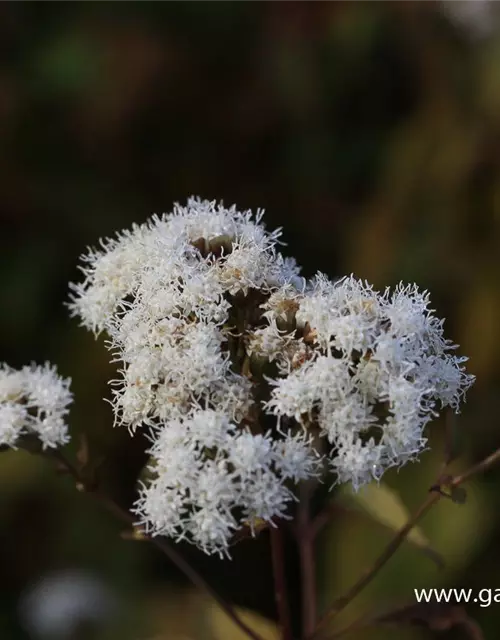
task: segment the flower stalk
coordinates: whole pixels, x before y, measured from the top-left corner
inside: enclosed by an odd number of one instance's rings
[[[293,634],[288,595],[284,549],[284,535],[282,523],[277,523],[269,528],[270,536],[275,596],[278,622],[282,640],[293,640]]]
[[[310,510],[310,503],[312,488],[311,483],[304,483],[300,489],[296,529],[301,572],[302,625],[302,637],[306,639],[311,638],[316,628],[316,615],[317,609],[315,565],[314,530],[312,524]]]
[[[64,471],[73,478],[78,491],[88,493],[95,499],[112,515],[119,521],[130,527],[130,539],[150,542],[168,558],[189,580],[196,587],[213,599],[226,614],[239,628],[249,638],[253,640],[263,640],[260,636],[247,625],[238,615],[230,603],[223,598],[176,550],[174,546],[164,539],[159,537],[153,537],[141,529],[137,529],[133,515],[117,503],[109,496],[98,489],[93,483],[89,483],[84,474],[59,450],[51,451],[46,456],[57,462],[58,471]]]

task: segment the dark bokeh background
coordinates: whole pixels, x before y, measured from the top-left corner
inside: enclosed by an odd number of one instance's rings
[[[459,422],[464,451],[458,469],[500,447],[498,411],[500,290],[500,23],[497,6],[479,0],[467,3],[402,2],[146,3],[0,3],[0,297],[0,359],[18,367],[32,360],[57,362],[62,375],[72,376],[76,401],[71,420],[74,432],[89,431],[93,452],[105,452],[104,482],[121,502],[131,501],[133,476],[142,456],[125,431],[112,430],[107,381],[113,374],[104,345],[71,321],[64,306],[68,281],[78,279],[77,260],[86,247],[193,194],[246,208],[265,207],[268,227],[284,226],[288,249],[310,275],[319,269],[333,277],[353,272],[380,287],[408,280],[430,290],[434,305],[478,378]],[[182,578],[152,548],[120,539],[117,524],[38,459],[18,452],[1,455],[0,469],[0,639],[28,639],[26,628],[36,608],[26,595],[40,579],[54,579],[42,589],[45,611],[57,580],[84,588],[84,580],[94,579],[105,592],[109,621],[64,638],[145,639],[238,638],[207,602],[191,592]],[[470,485],[467,505],[440,504],[421,526],[448,564],[441,572],[412,548],[403,549],[350,614],[401,598],[412,601],[413,587],[442,586],[500,589],[500,471],[493,471]],[[241,543],[232,562],[204,558],[191,549],[182,550],[236,604],[271,618],[274,611],[266,534],[254,543]],[[366,523],[339,516],[321,542],[322,602],[350,583],[388,538],[385,529],[368,534]],[[442,453],[441,424],[437,424],[430,441],[436,445],[419,463],[387,478],[411,509],[419,503],[432,482]],[[487,638],[496,638],[500,629],[500,604],[469,609],[483,625]],[[364,634],[360,638],[431,638],[431,631]],[[442,637],[459,638],[457,629]],[[298,584],[290,563],[294,590]]]

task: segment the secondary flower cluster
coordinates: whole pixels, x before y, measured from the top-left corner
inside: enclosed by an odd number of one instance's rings
[[[453,356],[449,352],[456,347],[443,337],[443,320],[438,320],[429,308],[429,297],[415,286],[398,286],[394,291],[376,292],[369,285],[349,276],[333,284],[320,274],[310,284],[306,292],[294,298],[297,308],[295,319],[297,326],[305,327],[305,335],[297,342],[312,345],[302,365],[281,370],[281,375],[272,381],[273,389],[265,407],[280,419],[291,418],[305,427],[313,421],[331,446],[330,465],[339,482],[351,482],[355,489],[373,479],[379,479],[387,468],[402,465],[414,458],[425,448],[424,426],[437,414],[437,408],[449,406],[458,411],[460,402],[475,377],[466,374],[461,365],[466,359]],[[270,323],[260,334],[279,336],[275,315],[268,316]],[[268,348],[269,358],[276,357],[273,348]]]
[[[225,551],[233,534],[245,523],[252,529],[260,519],[268,521],[278,517],[286,517],[286,504],[295,498],[284,482],[304,480],[318,473],[319,460],[311,446],[310,439],[304,434],[288,435],[280,440],[261,434],[253,435],[250,431],[238,429],[237,425],[231,422],[226,413],[209,409],[193,411],[185,418],[171,420],[155,434],[155,440],[150,452],[154,459],[155,480],[142,490],[137,509],[147,530],[179,539],[188,539],[208,553]]]
[[[23,436],[34,437],[41,442],[43,449],[52,448],[65,444],[69,441],[68,431],[65,419],[73,397],[69,389],[70,380],[59,377],[54,367],[46,364],[42,366],[31,365],[18,370],[11,369],[5,365],[0,366],[0,445],[16,448]]]
[[[333,283],[320,274],[309,283],[300,278],[298,266],[278,252],[280,232],[267,233],[258,216],[194,198],[172,212],[103,242],[100,250],[91,250],[84,258],[84,282],[74,285],[71,309],[94,333],[105,331],[116,360],[122,364],[120,379],[113,381],[113,404],[116,423],[127,425],[133,433],[141,424],[149,428],[152,480],[142,490],[135,509],[150,532],[189,540],[208,552],[225,553],[233,533],[243,526],[286,516],[294,482],[322,475],[328,462],[337,482],[351,482],[355,488],[416,457],[426,444],[423,429],[441,406],[457,407],[474,378],[463,371],[462,360],[449,352],[456,347],[443,338],[443,321],[434,318],[427,295],[412,286],[379,293],[352,276]]]

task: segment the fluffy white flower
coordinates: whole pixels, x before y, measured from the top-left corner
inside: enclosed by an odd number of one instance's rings
[[[179,540],[183,538],[185,516],[187,512],[186,499],[182,491],[167,481],[163,476],[159,476],[146,487],[142,487],[137,504],[137,512],[142,516],[139,521],[144,527],[147,532],[175,538]]]
[[[449,354],[456,346],[443,337],[443,321],[435,317],[429,306],[429,295],[416,287],[400,285],[392,292],[377,293],[368,285],[350,276],[332,284],[321,274],[313,282],[300,300],[296,315],[298,325],[303,327],[305,341],[312,342],[317,348],[304,364],[287,375],[274,380],[270,398],[264,407],[278,417],[293,418],[305,426],[315,421],[332,446],[331,460],[338,482],[351,481],[355,488],[374,478],[379,479],[384,470],[394,465],[400,466],[418,455],[425,447],[424,427],[437,413],[437,404],[457,410],[475,377],[466,374],[462,365],[466,359]]]
[[[109,346],[118,361],[123,362],[122,379],[113,382],[114,405],[117,422],[134,429],[142,423],[152,424],[159,420],[168,420],[185,414],[200,400],[217,409],[226,391],[238,403],[231,407],[233,414],[241,414],[252,401],[246,380],[239,380],[230,360],[227,345],[227,331],[240,331],[241,327],[231,325],[232,296],[246,296],[251,291],[271,292],[298,274],[297,266],[283,259],[276,249],[280,232],[268,233],[261,223],[261,211],[254,220],[251,213],[193,198],[184,207],[176,206],[171,214],[153,218],[149,222],[101,243],[101,250],[91,250],[84,258],[84,283],[72,285],[71,312],[80,317],[84,325],[97,332],[105,330],[110,337]],[[226,334],[219,330],[225,324]]]
[[[112,381],[115,421],[134,431],[143,424],[150,428],[151,440],[149,471],[153,479],[142,488],[134,511],[150,533],[188,540],[206,552],[227,555],[232,536],[240,528],[287,517],[295,483],[323,476],[328,466],[338,483],[350,482],[355,489],[372,480],[378,480],[388,468],[416,459],[426,446],[425,427],[446,405],[457,411],[474,378],[464,372],[463,359],[452,354],[456,346],[444,338],[443,323],[429,306],[429,295],[412,285],[379,292],[352,275],[333,283],[322,273],[308,282],[300,278],[298,265],[278,252],[280,231],[267,232],[261,216],[191,197],[186,205],[103,242],[83,258],[84,282],[72,286],[71,310],[89,330],[107,332],[108,346],[120,367],[118,380]],[[24,417],[18,406],[19,382],[0,377],[0,399],[5,417],[4,439],[10,441]],[[40,387],[32,390],[40,402],[49,403]]]
[[[222,412],[216,412],[212,410],[200,410],[192,414],[189,424],[189,437],[200,443],[201,446],[210,449],[224,447],[227,442],[232,438],[236,428],[227,414]]]
[[[14,370],[5,365],[0,365],[0,403],[4,403],[9,401],[13,402],[20,399],[23,394],[25,386],[25,374],[24,370]]]
[[[319,476],[322,469],[322,458],[319,453],[315,450],[312,441],[312,436],[307,436],[304,432],[300,432],[294,435],[288,435],[283,439],[274,441],[275,462],[275,466],[280,475],[283,479],[292,479],[295,483]]]
[[[134,305],[138,300],[148,302],[154,293],[160,291],[166,301],[175,301],[178,313],[204,314],[211,304],[225,306],[221,298],[225,291],[234,294],[247,291],[249,287],[270,287],[278,280],[282,282],[297,275],[298,267],[284,260],[275,250],[281,232],[268,233],[260,223],[262,212],[253,221],[251,212],[238,212],[235,207],[227,209],[212,202],[191,198],[185,207],[176,205],[172,214],[152,218],[150,222],[102,242],[102,250],[91,250],[83,258],[84,283],[72,285],[73,294],[70,308],[73,314],[80,317],[84,325],[99,332],[107,328],[120,304],[128,297],[134,297]]]
[[[334,347],[349,355],[353,349],[365,353],[376,330],[380,301],[371,286],[356,279],[352,276],[333,283],[320,273],[313,281],[309,290],[300,302],[296,317],[299,324],[303,325],[307,324],[311,329],[314,340],[322,349],[329,351]]]
[[[296,499],[294,495],[290,490],[274,472],[270,471],[265,471],[255,475],[250,482],[246,483],[245,490],[245,498],[243,503],[244,515],[245,521],[252,523],[261,519],[273,524],[273,519],[282,518],[288,518],[287,511],[288,504]]]
[[[249,432],[241,432],[229,442],[228,458],[236,474],[244,480],[256,472],[265,471],[272,463],[272,439],[260,434],[254,436]]]
[[[337,477],[337,482],[340,483],[350,482],[355,490],[374,479],[379,480],[385,468],[391,464],[385,459],[386,451],[384,445],[376,444],[373,438],[364,443],[360,438],[353,438],[347,435],[339,440],[335,457],[332,458],[331,463],[332,468]]]
[[[149,469],[157,477],[149,486],[143,487],[135,508],[149,532],[185,539],[197,545],[207,553],[226,555],[233,533],[244,525],[252,525],[258,520],[270,521],[274,518],[286,516],[287,504],[295,498],[286,483],[290,479],[296,482],[319,475],[322,459],[311,445],[310,439],[302,433],[279,440],[272,438],[270,434],[263,435],[242,431],[223,414],[208,409],[199,409],[183,419],[168,422],[157,432],[152,434],[153,444],[149,451],[153,461]]]
[[[20,370],[14,370],[4,364],[0,368],[0,445],[6,445],[15,448],[21,436],[34,435],[40,440],[43,448],[54,448],[69,442],[69,437],[65,418],[68,412],[68,407],[72,400],[72,395],[69,389],[70,380],[59,377],[55,369],[47,363],[43,366],[28,365]]]
[[[28,423],[29,415],[26,407],[18,403],[8,401],[0,403],[0,445],[4,445],[15,448],[16,443],[20,435],[25,432],[25,428]]]
[[[285,513],[286,505],[294,497],[284,484],[291,475],[290,465],[293,457],[297,458],[297,474],[302,475],[312,469],[318,457],[302,452],[299,441],[295,448],[287,444],[285,455],[275,449],[275,442],[270,438],[245,432],[237,433],[237,426],[229,421],[226,415],[209,410],[199,409],[186,418],[169,422],[153,435],[153,444],[150,450],[153,462],[150,469],[157,477],[149,486],[143,487],[135,508],[150,533],[185,539],[197,545],[207,553],[227,554],[231,538],[236,530],[248,522],[259,518],[268,519]],[[282,459],[281,467],[275,463]]]

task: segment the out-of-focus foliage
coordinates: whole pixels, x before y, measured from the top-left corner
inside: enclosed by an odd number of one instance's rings
[[[330,503],[331,507],[342,513],[354,518],[360,515],[360,511],[365,513],[371,519],[371,523],[378,522],[391,532],[396,533],[406,524],[411,515],[397,490],[391,488],[383,481],[382,483],[372,483],[363,487],[362,491],[354,492],[349,485],[344,485],[336,496]],[[427,537],[418,523],[409,532],[405,540],[419,549],[430,558],[434,560],[438,567],[443,566],[444,562],[442,556],[433,549]],[[366,517],[363,523],[367,523]]]
[[[405,279],[429,289],[439,316],[447,316],[447,331],[470,357],[469,368],[478,378],[459,423],[462,454],[454,466],[459,470],[499,446],[500,293],[500,18],[495,3],[466,3],[404,2],[264,3],[3,3],[0,7],[0,121],[1,145],[0,358],[17,367],[32,360],[56,362],[62,374],[72,376],[75,395],[72,429],[90,431],[92,451],[106,454],[102,482],[124,505],[132,501],[134,478],[144,459],[124,431],[112,430],[108,383],[113,371],[103,345],[69,320],[64,304],[68,281],[77,279],[76,261],[86,246],[194,194],[248,207],[266,207],[269,227],[283,225],[289,248],[310,275],[319,268],[332,276],[354,273],[381,288]],[[85,628],[83,638],[133,639],[191,637],[198,621],[208,634],[207,606],[152,548],[120,539],[118,526],[87,498],[37,460],[20,452],[0,456],[0,567],[0,637],[15,640],[28,637],[19,614],[19,599],[42,577],[63,569],[82,570],[105,583],[120,605],[120,615],[93,632]],[[442,572],[413,545],[406,545],[346,614],[345,620],[381,602],[412,601],[413,588],[425,586],[499,587],[500,473],[498,469],[470,484],[465,507],[444,500],[422,521],[422,532],[447,563]],[[208,559],[188,548],[180,549],[234,604],[272,618],[274,612],[267,533],[254,542],[239,543],[232,562]],[[351,583],[386,542],[389,531],[343,513],[336,516],[321,538],[321,605]],[[431,449],[420,464],[387,475],[387,481],[411,511],[422,501],[443,459],[442,424],[432,429]],[[500,629],[500,609],[494,603],[488,608],[470,607],[490,638]],[[293,555],[289,556],[294,612],[297,606],[298,581]],[[234,640],[236,633],[217,619],[215,636]],[[394,638],[430,638],[428,631],[397,632]]]

